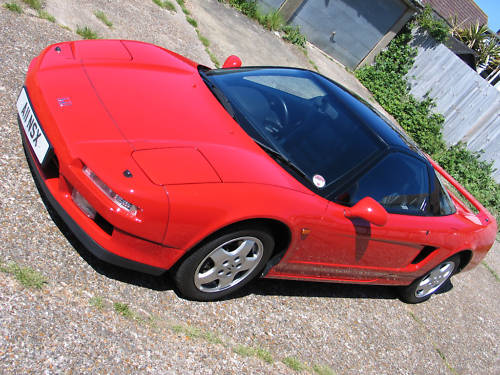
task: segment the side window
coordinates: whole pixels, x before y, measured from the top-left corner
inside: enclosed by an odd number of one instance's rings
[[[390,153],[357,181],[342,193],[336,196],[335,200],[339,203],[351,206],[355,204],[363,198],[369,196],[376,200],[386,208],[389,212],[394,213],[420,215],[429,213],[429,179],[427,166],[422,162],[415,158],[403,153]]]

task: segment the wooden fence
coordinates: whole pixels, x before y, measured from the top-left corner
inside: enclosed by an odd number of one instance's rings
[[[446,142],[451,145],[461,141],[467,144],[468,148],[473,151],[484,151],[481,157],[485,160],[493,161],[496,169],[494,177],[500,184],[500,92],[480,76],[445,46],[424,34],[417,32],[414,36],[413,45],[418,48],[418,54],[412,68],[408,74],[412,94],[416,97],[422,99],[427,95],[434,99],[436,106],[435,110],[445,117],[443,133]]]

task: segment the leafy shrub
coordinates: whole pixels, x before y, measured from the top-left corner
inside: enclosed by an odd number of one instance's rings
[[[422,12],[418,14],[415,20],[418,25],[424,29],[435,39],[440,42],[446,42],[450,34],[450,28],[447,23],[440,19],[436,19],[433,15],[433,11],[431,7],[427,4],[424,8]]]
[[[258,9],[256,0],[226,0],[233,7],[249,17],[258,21],[261,25],[270,30],[282,31],[284,34],[283,39],[293,44],[295,44],[301,47],[305,47],[306,37],[300,32],[300,28],[297,26],[285,25],[280,13],[276,10],[272,12],[263,14]],[[220,2],[224,2],[224,0],[217,0]]]
[[[259,12],[257,7],[256,0],[249,0],[251,1],[243,0],[228,0],[229,4],[240,11],[244,14],[251,18],[256,19],[258,18]]]
[[[306,37],[302,34],[301,34],[299,26],[295,26],[287,25],[282,28],[282,30],[285,34],[283,37],[283,39],[288,41],[293,44],[295,44],[301,47],[305,47],[306,41]]]
[[[276,10],[275,11],[265,14],[260,17],[259,22],[260,23],[265,27],[270,30],[282,30],[284,22],[282,17],[280,13]]]
[[[447,147],[443,139],[441,131],[444,120],[443,116],[432,111],[434,104],[432,99],[428,97],[420,101],[413,97],[410,93],[407,80],[405,76],[413,65],[417,50],[408,45],[412,38],[410,28],[404,28],[391,42],[386,50],[382,51],[376,59],[374,65],[363,67],[356,71],[355,75],[373,94],[375,98],[399,123],[405,130],[420,146],[427,153],[479,200],[497,216],[500,212],[500,186],[491,176],[493,170],[492,163],[484,162],[479,159],[480,154],[468,150],[463,144]]]

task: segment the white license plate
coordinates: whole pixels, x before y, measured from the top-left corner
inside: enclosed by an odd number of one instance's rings
[[[18,113],[23,129],[33,151],[37,158],[39,163],[43,165],[50,151],[51,147],[37,119],[30,102],[25,88],[23,87],[17,101],[17,107]]]

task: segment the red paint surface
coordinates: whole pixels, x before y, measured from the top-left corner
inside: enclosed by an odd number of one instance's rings
[[[186,252],[215,231],[243,220],[264,218],[279,221],[290,229],[291,241],[282,261],[271,269],[267,277],[311,280],[406,285],[453,254],[466,250],[474,252],[468,269],[479,263],[493,243],[497,230],[495,218],[436,164],[435,169],[451,182],[480,212],[476,215],[470,212],[455,198],[456,214],[443,217],[424,217],[387,214],[387,223],[379,226],[345,216],[345,208],[319,197],[299,183],[269,157],[231,118],[200,79],[195,63],[164,49],[144,43],[127,41],[81,41],[58,44],[60,52],[53,45],[44,50],[32,63],[26,79],[26,87],[35,111],[59,161],[61,176],[45,181],[53,195],[77,223],[99,244],[114,253],[139,262],[168,269]],[[115,206],[81,171],[85,164],[120,196],[140,208],[134,218]],[[111,237],[80,211],[71,200],[71,190],[74,186],[115,229]],[[417,265],[411,262],[425,245],[438,249]],[[62,97],[71,99],[72,106],[59,107],[57,100]],[[123,170],[129,170],[134,177],[124,177]],[[300,236],[304,228],[311,230],[308,236]],[[379,217],[378,225],[386,219]]]

